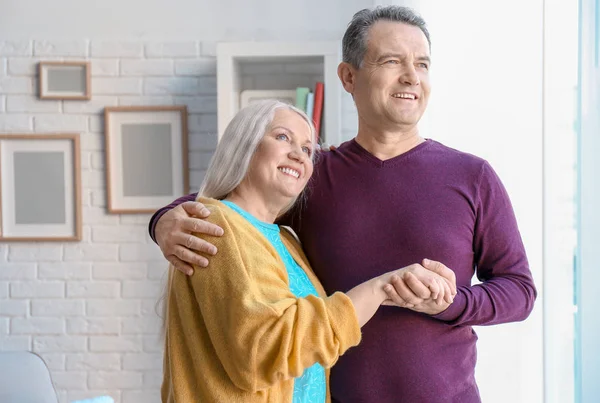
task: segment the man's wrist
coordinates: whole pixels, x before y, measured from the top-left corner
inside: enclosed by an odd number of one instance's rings
[[[462,314],[466,308],[466,298],[463,293],[459,289],[452,303],[444,310],[439,313],[431,316],[437,319],[447,322],[453,322],[457,320]]]
[[[155,234],[157,224],[162,217],[168,210],[169,209],[163,208],[155,213],[151,219],[150,221],[149,228],[149,233],[152,240],[158,245],[158,242],[156,238],[156,232]]]

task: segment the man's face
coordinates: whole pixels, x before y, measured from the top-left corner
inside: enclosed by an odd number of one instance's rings
[[[398,22],[378,21],[370,28],[367,38],[367,47],[362,66],[355,73],[354,82],[350,91],[353,95],[360,117],[368,126],[386,131],[409,130],[415,127],[426,109],[430,92],[429,70],[430,64],[429,44],[423,32],[417,27]]]

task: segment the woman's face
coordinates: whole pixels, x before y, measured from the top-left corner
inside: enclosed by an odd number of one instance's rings
[[[253,157],[249,168],[248,177],[249,183],[262,193],[273,197],[290,199],[298,196],[306,185],[313,171],[313,166],[311,155],[314,151],[309,125],[302,117],[292,110],[280,108],[275,111],[274,118],[267,130]]]

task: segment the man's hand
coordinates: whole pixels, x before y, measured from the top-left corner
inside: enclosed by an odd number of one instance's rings
[[[414,311],[424,313],[430,315],[435,315],[440,313],[447,309],[452,304],[443,299],[441,303],[431,298],[423,299],[418,304],[409,304],[405,302],[403,298],[400,297],[396,290],[397,283],[394,283],[394,286],[390,285],[384,287],[388,297],[388,300],[382,304],[387,305],[398,306],[413,310]]]
[[[162,215],[156,225],[155,230],[155,238],[165,258],[178,270],[188,275],[194,274],[192,264],[204,267],[208,266],[208,260],[196,252],[201,252],[211,255],[217,254],[217,250],[215,246],[193,235],[192,232],[216,236],[221,236],[223,232],[222,228],[204,220],[211,213],[202,203],[189,201],[181,204]]]
[[[441,312],[446,309],[451,304],[456,293],[456,282],[454,272],[439,262],[423,259],[423,265],[415,264],[399,270],[391,275],[389,279],[389,283],[384,288],[388,296],[388,300],[383,304],[398,306],[433,315]]]
[[[427,259],[423,259],[422,263],[423,267],[439,275],[444,278],[447,283],[450,287],[452,292],[452,296],[455,296],[457,292],[456,283],[456,277],[454,271],[444,265],[440,262]]]
[[[326,152],[329,151],[333,151],[337,149],[337,146],[333,145],[329,145],[323,144],[322,145],[316,144],[317,150]]]

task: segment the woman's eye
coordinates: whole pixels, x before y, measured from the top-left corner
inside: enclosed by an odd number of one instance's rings
[[[303,147],[302,148],[303,152],[304,152],[308,155],[310,156],[312,152],[311,148],[305,146]]]
[[[281,133],[276,135],[276,139],[281,140],[286,140],[286,141],[288,140],[288,136],[286,134],[282,133]]]

